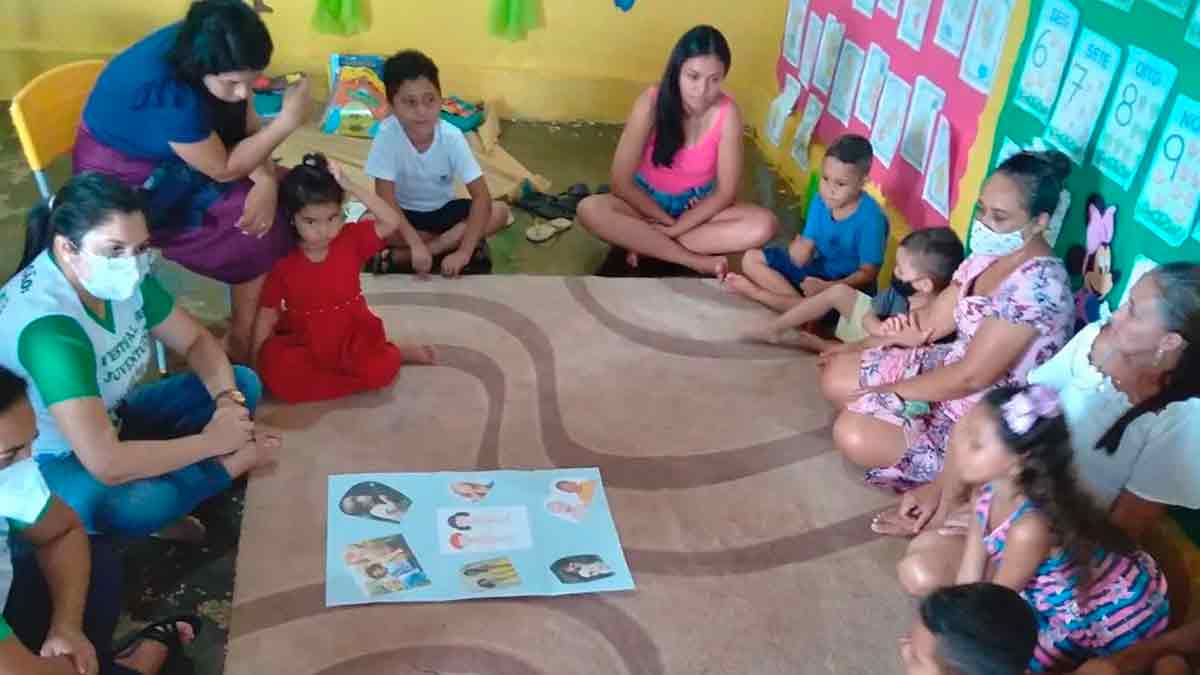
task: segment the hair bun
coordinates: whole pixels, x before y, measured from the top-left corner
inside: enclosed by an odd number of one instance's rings
[[[308,153],[303,156],[302,165],[328,171],[329,165],[326,156],[322,153],[317,152],[315,153]]]
[[[1046,165],[1048,172],[1061,182],[1065,182],[1071,173],[1074,167],[1072,162],[1069,157],[1060,151],[1051,149],[1042,152],[1036,153],[1039,159]]]

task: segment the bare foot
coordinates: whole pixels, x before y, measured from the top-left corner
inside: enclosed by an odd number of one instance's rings
[[[235,478],[258,469],[273,465],[277,460],[274,451],[281,446],[281,437],[277,434],[261,432],[256,432],[254,439],[235,452],[222,456],[218,460],[230,475]]]
[[[143,639],[135,644],[130,650],[114,659],[115,664],[145,675],[157,675],[162,668],[169,654],[167,647],[159,642],[148,639]],[[191,625],[183,621],[175,623],[179,634],[180,642],[184,647],[190,644],[195,640],[195,634]]]
[[[721,258],[717,263],[714,272],[715,278],[719,281],[723,281],[729,275],[729,269],[728,260],[725,258]]]
[[[628,251],[626,257],[626,264],[631,268],[637,268],[639,264],[639,257],[637,253],[633,251]]]
[[[423,344],[397,344],[402,356],[402,361],[404,364],[419,365],[432,365],[436,364],[436,351],[431,345]]]
[[[756,288],[755,284],[745,276],[735,273],[727,273],[723,279],[723,287],[732,292],[749,297]]]
[[[779,344],[783,338],[783,333],[775,328],[773,322],[768,322],[751,328],[746,332],[745,337],[749,340],[769,343],[770,344]]]

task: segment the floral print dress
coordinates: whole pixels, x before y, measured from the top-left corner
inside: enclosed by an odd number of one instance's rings
[[[1074,320],[1074,303],[1064,262],[1055,257],[1039,257],[1028,260],[1010,274],[991,295],[974,295],[975,282],[998,258],[974,254],[962,263],[952,281],[961,291],[955,310],[956,334],[953,341],[914,348],[877,348],[865,351],[861,359],[860,386],[867,387],[895,384],[963,359],[975,334],[986,319],[995,318],[1013,324],[1033,327],[1038,335],[1007,374],[987,388],[964,398],[930,403],[928,411],[906,416],[904,400],[890,393],[864,395],[848,407],[851,412],[872,416],[904,428],[907,446],[905,454],[894,466],[867,471],[867,482],[901,492],[931,481],[941,472],[950,431],[955,423],[991,389],[1000,386],[1024,384],[1028,371],[1048,360],[1064,346],[1070,338]]]

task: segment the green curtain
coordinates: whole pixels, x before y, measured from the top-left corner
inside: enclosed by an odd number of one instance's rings
[[[524,39],[529,31],[541,27],[541,7],[540,0],[491,0],[489,15],[489,30],[493,36],[515,41]]]
[[[362,0],[318,0],[312,23],[317,32],[329,34],[349,35],[364,31],[367,27],[367,23],[362,7]]]

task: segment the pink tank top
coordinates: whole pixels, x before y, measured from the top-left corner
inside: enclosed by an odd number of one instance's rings
[[[682,147],[675,155],[671,166],[656,166],[653,162],[654,146],[657,134],[652,133],[645,146],[641,163],[637,172],[655,190],[671,194],[679,194],[694,188],[699,188],[713,183],[716,179],[719,148],[724,120],[733,100],[727,95],[723,95],[713,124],[697,142],[692,145]]]

